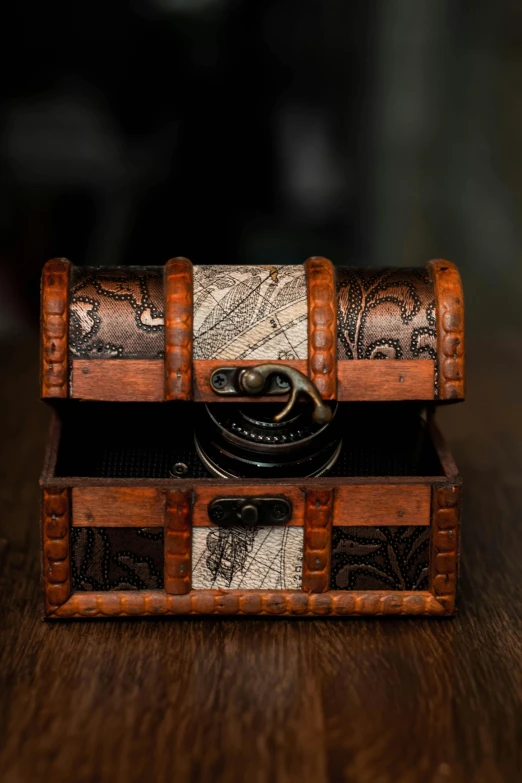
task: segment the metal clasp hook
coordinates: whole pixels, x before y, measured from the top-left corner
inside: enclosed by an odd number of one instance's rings
[[[288,415],[294,406],[299,395],[306,395],[312,400],[314,407],[312,417],[317,424],[326,424],[332,419],[332,412],[330,408],[322,399],[315,385],[302,373],[296,369],[281,364],[267,363],[244,369],[226,367],[217,369],[213,372],[210,381],[211,387],[216,394],[223,395],[238,395],[242,393],[252,396],[259,396],[264,392],[270,395],[286,394],[290,389],[290,398],[286,406],[274,417],[274,421],[280,421]],[[267,382],[271,376],[277,376],[277,383],[272,383],[267,390]]]

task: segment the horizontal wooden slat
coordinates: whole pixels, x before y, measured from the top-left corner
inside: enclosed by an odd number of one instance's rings
[[[431,486],[423,484],[405,486],[397,485],[376,485],[372,486],[362,485],[342,486],[337,489],[333,526],[410,526],[429,525],[430,519],[431,497]]]
[[[434,371],[435,363],[431,360],[339,360],[338,365],[338,401],[428,400],[434,398]],[[71,397],[88,400],[115,401],[162,401],[164,397],[164,362],[160,359],[105,359],[77,360],[72,361]],[[194,400],[210,402],[231,402],[252,401],[253,397],[230,397],[216,395],[211,389],[209,381],[212,371],[221,366],[255,366],[259,361],[235,361],[197,360],[194,365]],[[286,362],[274,362],[297,369],[306,375],[307,361],[295,360]],[[284,395],[273,397],[255,397],[256,401],[284,402],[288,397]]]
[[[164,490],[146,487],[138,487],[126,488],[110,486],[111,487],[76,487],[72,489],[72,526],[115,527],[139,527],[164,526],[165,495]]]
[[[165,379],[164,372],[164,361],[160,359],[95,359],[91,360],[72,360],[71,393],[72,398],[88,400],[132,402],[136,401],[155,402],[163,400]]]
[[[271,591],[267,590],[210,590],[192,591],[185,595],[169,595],[165,590],[146,591],[77,592],[65,603],[49,614],[49,618],[150,616],[191,614],[292,616],[297,617],[305,615],[318,616],[385,615],[443,615],[451,613],[429,591],[331,591],[318,594],[284,590]]]
[[[208,516],[208,504],[217,497],[233,497],[273,495],[283,495],[291,500],[293,508],[292,517],[288,526],[304,526],[304,488],[286,485],[270,486],[251,485],[249,486],[198,487],[196,491],[196,500],[193,512],[193,526],[198,527],[214,526]]]
[[[382,401],[427,400],[434,399],[434,377],[435,361],[426,359],[416,360],[338,360],[338,385],[337,392],[339,401]]]

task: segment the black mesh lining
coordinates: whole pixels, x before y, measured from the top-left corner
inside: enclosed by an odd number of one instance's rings
[[[207,478],[211,477],[196,454],[193,443],[193,422],[201,408],[197,403],[108,403],[69,401],[61,409],[63,424],[56,469],[56,476],[123,478],[169,478],[176,463],[184,463],[188,469],[185,478]],[[372,403],[360,404],[343,403],[335,424],[343,430],[343,447],[339,458],[329,477],[411,476],[442,476],[443,472],[428,432],[417,410],[412,405]]]

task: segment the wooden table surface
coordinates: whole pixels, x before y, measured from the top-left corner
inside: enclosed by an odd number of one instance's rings
[[[465,480],[461,586],[456,619],[342,619],[338,620],[188,619],[43,623],[40,618],[37,480],[41,465],[48,413],[37,400],[35,346],[5,346],[0,351],[1,368],[0,540],[0,775],[1,783],[139,781],[273,781],[376,783],[522,781],[522,337],[509,332],[468,344],[468,403],[444,410],[439,417]]]

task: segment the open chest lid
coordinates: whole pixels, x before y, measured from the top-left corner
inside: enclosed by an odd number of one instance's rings
[[[46,399],[71,398],[104,401],[284,401],[293,392],[315,394],[318,400],[359,401],[456,401],[464,399],[464,307],[460,275],[452,262],[437,260],[418,268],[360,269],[334,266],[327,259],[314,257],[302,265],[280,266],[193,265],[183,257],[170,260],[165,266],[78,268],[65,259],[53,259],[44,266],[42,281],[41,342],[41,396]]]

